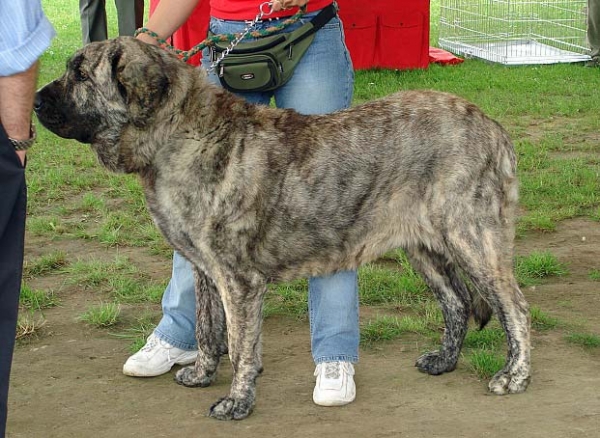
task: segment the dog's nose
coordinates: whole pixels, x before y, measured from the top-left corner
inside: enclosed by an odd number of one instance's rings
[[[40,110],[41,109],[43,105],[43,101],[39,92],[36,92],[34,102],[34,109],[36,112]]]

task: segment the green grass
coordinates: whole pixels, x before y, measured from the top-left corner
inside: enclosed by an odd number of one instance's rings
[[[44,309],[58,305],[60,301],[56,294],[52,291],[32,289],[28,286],[24,284],[22,287],[19,299],[20,305],[26,309],[33,310],[39,310]]]
[[[494,351],[482,349],[483,350],[477,350],[468,355],[466,359],[470,367],[479,379],[487,380],[494,376],[499,371],[503,368],[505,361],[504,357]]]
[[[469,330],[463,344],[465,348],[494,350],[498,350],[507,343],[504,331],[498,327],[488,327],[481,330]]]
[[[405,316],[400,318],[388,316],[381,316],[369,321],[362,326],[360,331],[361,341],[362,345],[370,345],[384,341],[388,341],[393,340],[407,333],[413,333],[427,335],[434,334],[429,325],[429,321],[425,318],[413,316]]]
[[[52,290],[47,290],[33,289],[26,284],[22,284],[19,300],[19,311],[16,330],[16,340],[21,341],[35,337],[41,328],[45,325],[46,321],[43,310],[59,305],[60,301],[59,297]]]
[[[589,278],[593,281],[600,281],[600,270],[596,269],[589,271]]]
[[[80,316],[80,320],[90,325],[101,328],[114,326],[117,322],[121,311],[121,307],[119,303],[113,303],[103,303],[99,305],[88,308],[85,313]]]
[[[421,277],[413,271],[411,267],[407,263],[403,265],[398,264],[396,268],[386,265],[370,264],[362,267],[359,272],[359,281],[360,303],[364,305],[375,305],[386,304],[404,307],[411,307],[416,305],[420,305],[431,300],[431,294],[427,293],[428,289]]]
[[[131,276],[140,274],[138,268],[125,257],[120,256],[116,256],[113,262],[105,262],[93,259],[90,261],[79,260],[73,263],[66,271],[70,276],[70,281],[82,287],[89,288],[95,288],[98,286],[106,284],[122,276]]]
[[[554,329],[562,325],[561,321],[558,319],[541,310],[538,306],[531,306],[530,310],[531,318],[531,324],[534,329],[541,331],[549,330]]]
[[[57,251],[46,254],[34,260],[30,260],[24,264],[23,275],[25,277],[30,277],[47,275],[54,272],[58,272],[67,266],[69,262],[67,256],[62,250]]]
[[[307,316],[308,304],[308,284],[307,280],[298,280],[293,282],[274,285],[270,285],[263,309],[264,318],[275,315],[290,315],[296,317],[303,317]]]
[[[148,337],[153,331],[156,325],[153,321],[154,319],[152,315],[146,312],[138,317],[135,322],[121,332],[117,333],[112,333],[113,336],[130,341],[130,344],[128,349],[130,353],[134,353],[140,350],[145,344]]]
[[[50,240],[54,240],[61,235],[68,232],[72,228],[70,224],[64,223],[62,218],[57,215],[38,215],[40,216],[30,217],[27,221],[27,230],[30,235],[38,237],[44,237]]]
[[[527,256],[516,257],[515,270],[517,279],[520,285],[527,286],[537,284],[543,279],[550,277],[558,277],[568,274],[568,270],[564,264],[560,263],[556,257],[549,252],[534,252]]]
[[[117,256],[113,262],[103,262],[98,260],[84,261],[75,261],[67,270],[70,282],[84,288],[108,292],[119,302],[128,303],[141,303],[146,302],[159,303],[167,283],[157,283],[151,280],[148,274],[141,271],[125,257]]]
[[[140,302],[160,303],[166,286],[166,284],[160,283],[156,283],[145,280],[138,280],[127,277],[118,277],[109,279],[107,283],[112,292],[113,297],[119,302],[128,303],[142,303]]]
[[[587,349],[595,349],[600,348],[600,336],[595,334],[579,333],[570,333],[565,336],[566,341],[571,344],[578,345]]]

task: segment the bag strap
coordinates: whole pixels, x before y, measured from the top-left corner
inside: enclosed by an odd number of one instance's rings
[[[332,19],[337,14],[338,8],[336,2],[334,2],[321,10],[310,22],[306,23],[291,33],[291,37],[287,42],[291,44],[295,44],[312,36]]]
[[[325,25],[337,14],[338,9],[336,1],[331,3],[331,4],[321,10],[310,22],[313,26],[312,30],[306,36],[313,35],[311,34],[315,33]]]

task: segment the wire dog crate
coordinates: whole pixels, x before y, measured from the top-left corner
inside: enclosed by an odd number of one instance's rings
[[[479,58],[508,65],[542,64],[581,62],[590,59],[586,40],[587,10],[587,0],[441,0],[439,39],[440,47],[462,56]]]

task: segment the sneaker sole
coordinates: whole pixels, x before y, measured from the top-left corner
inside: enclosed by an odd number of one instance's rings
[[[313,402],[317,405],[326,407],[330,407],[343,406],[351,403],[354,401],[354,397],[352,400],[324,400],[320,401],[313,398]]]
[[[154,377],[159,376],[165,374],[171,370],[174,365],[179,365],[184,366],[192,364],[196,361],[197,354],[194,354],[194,356],[190,357],[177,361],[172,365],[167,368],[162,368],[155,370],[143,370],[135,369],[135,367],[129,368],[127,366],[127,362],[123,367],[122,371],[124,375],[134,377]]]

